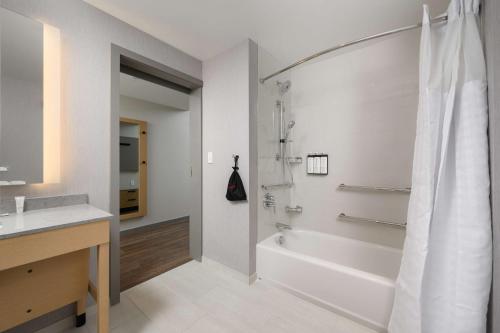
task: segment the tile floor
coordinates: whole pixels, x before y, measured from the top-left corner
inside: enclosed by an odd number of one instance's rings
[[[110,308],[111,333],[159,333],[163,332],[174,333],[180,332],[193,333],[197,332],[210,333],[215,332],[242,333],[246,332],[301,333],[317,332],[334,333],[369,333],[373,331],[343,317],[318,307],[262,281],[258,281],[250,286],[232,276],[231,272],[213,264],[192,261],[123,292],[121,296],[121,303]],[[63,333],[95,333],[95,308],[91,308],[87,314],[87,325],[81,328],[67,330]]]

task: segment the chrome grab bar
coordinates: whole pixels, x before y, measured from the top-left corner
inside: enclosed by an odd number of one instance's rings
[[[341,190],[357,190],[378,191],[393,192],[404,193],[411,193],[411,187],[402,188],[382,187],[368,186],[352,185],[348,185],[341,183],[343,184],[338,185],[338,189]]]
[[[281,184],[275,184],[265,185],[261,185],[261,188],[264,190],[268,190],[276,188],[290,188],[294,185],[291,183],[283,183]]]
[[[292,207],[287,205],[285,208],[285,211],[288,213],[296,213],[301,214],[303,210],[302,206],[298,206]]]
[[[355,222],[365,222],[381,224],[389,226],[402,228],[406,228],[406,223],[402,223],[390,221],[381,220],[373,219],[358,217],[350,216],[343,213],[338,214],[338,219],[342,221]]]

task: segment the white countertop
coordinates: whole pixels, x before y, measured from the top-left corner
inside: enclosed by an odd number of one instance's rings
[[[113,216],[109,213],[87,204],[80,204],[78,205],[64,206],[52,208],[28,211],[20,214],[11,214],[8,216],[0,217],[0,240],[30,234],[56,229],[59,229],[80,224],[90,223],[102,220],[106,220]]]

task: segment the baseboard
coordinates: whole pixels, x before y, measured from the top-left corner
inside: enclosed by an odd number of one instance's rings
[[[250,285],[254,283],[256,281],[257,277],[256,273],[253,274],[249,276],[241,272],[227,266],[219,262],[212,259],[205,257],[207,256],[202,256],[202,263],[210,266],[229,275],[237,280]]]

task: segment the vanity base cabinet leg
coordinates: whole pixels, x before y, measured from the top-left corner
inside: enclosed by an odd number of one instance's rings
[[[97,321],[98,333],[109,333],[109,303],[110,305],[109,296],[109,243],[104,244],[99,244],[97,252]]]
[[[76,315],[76,322],[75,326],[78,327],[84,326],[86,323],[86,313],[82,313],[84,314]]]
[[[86,322],[86,304],[87,299],[86,295],[83,297],[78,301],[77,300],[76,322],[75,326],[78,327],[84,326]]]

